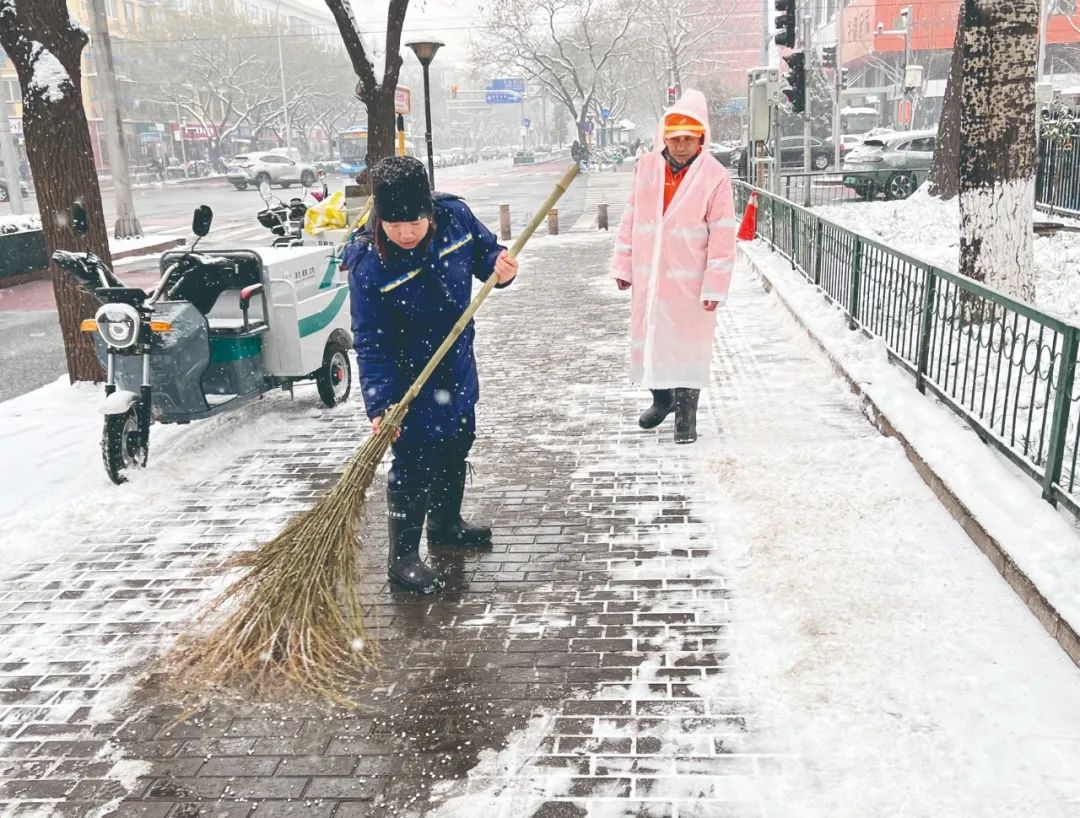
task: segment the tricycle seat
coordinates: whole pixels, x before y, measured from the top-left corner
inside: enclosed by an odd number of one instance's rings
[[[217,297],[212,307],[206,314],[211,333],[221,331],[230,332],[243,331],[243,312],[240,305],[242,293],[242,289],[228,289],[221,292]],[[253,328],[257,325],[266,325],[263,307],[263,301],[261,295],[249,299],[248,314],[249,328]]]

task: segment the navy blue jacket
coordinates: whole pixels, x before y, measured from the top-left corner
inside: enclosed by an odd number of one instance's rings
[[[435,198],[435,232],[426,250],[405,251],[385,239],[389,257],[380,259],[370,233],[360,235],[346,248],[341,265],[349,271],[354,340],[367,414],[372,419],[383,414],[391,404],[398,402],[446,337],[471,300],[473,277],[486,282],[503,247],[460,198],[436,193]],[[401,443],[412,445],[448,439],[467,427],[471,433],[473,411],[479,396],[479,383],[473,351],[474,327],[470,322],[410,407],[403,425]]]

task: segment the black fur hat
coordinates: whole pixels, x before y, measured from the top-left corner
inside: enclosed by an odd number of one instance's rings
[[[384,222],[411,222],[433,213],[433,202],[426,170],[422,162],[415,158],[406,156],[393,156],[382,160],[373,168],[372,177],[375,214]]]

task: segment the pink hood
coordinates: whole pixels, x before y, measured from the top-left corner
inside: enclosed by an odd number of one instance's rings
[[[675,104],[664,110],[664,114],[658,124],[655,144],[655,150],[662,151],[664,147],[664,117],[672,113],[682,114],[693,118],[702,124],[705,128],[704,148],[707,149],[711,141],[711,132],[709,124],[707,97],[701,92],[693,89],[687,89]]]

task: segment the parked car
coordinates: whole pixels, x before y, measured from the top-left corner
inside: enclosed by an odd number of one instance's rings
[[[489,145],[481,148],[479,153],[481,160],[490,160],[498,158],[500,152],[498,147]]]
[[[746,147],[738,143],[726,142],[724,143],[712,143],[709,148],[710,154],[726,167],[730,169],[738,168]]]
[[[232,157],[225,177],[239,190],[244,190],[250,184],[257,186],[264,181],[271,184],[277,184],[286,189],[295,183],[309,186],[314,185],[317,177],[317,171],[314,165],[297,161],[277,152],[253,152]]]
[[[864,139],[862,145],[849,153],[845,158],[842,166],[844,186],[854,190],[859,197],[866,200],[874,200],[880,192],[888,199],[904,199],[911,195],[928,177],[936,144],[936,132],[932,130],[897,132],[889,135]]]
[[[841,136],[841,145],[842,153],[846,153],[862,145],[865,135],[858,135],[850,134]]]
[[[781,167],[800,168],[804,166],[804,154],[805,136],[791,136],[780,138]],[[812,171],[822,171],[834,164],[835,148],[833,142],[810,137],[810,165]]]
[[[5,203],[9,201],[9,194],[6,181],[0,178],[0,203]],[[19,181],[20,189],[23,198],[28,197],[28,189],[25,182]]]

